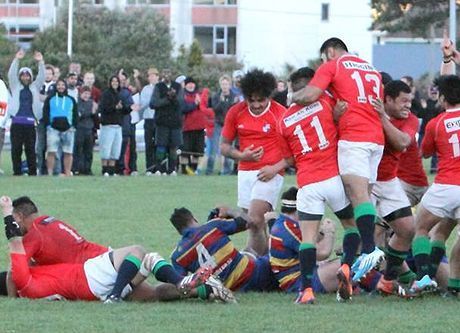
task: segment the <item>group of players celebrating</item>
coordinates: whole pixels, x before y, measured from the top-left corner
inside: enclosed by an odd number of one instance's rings
[[[460,291],[460,244],[455,243],[448,266],[445,256],[446,242],[460,218],[460,78],[453,75],[442,75],[436,82],[444,112],[429,122],[420,149],[417,144],[418,119],[411,113],[412,90],[402,81],[388,79],[367,62],[349,53],[344,42],[336,37],[323,42],[320,51],[323,63],[316,72],[306,67],[298,69],[290,77],[290,106],[287,110],[270,98],[276,86],[273,74],[256,69],[249,71],[240,82],[245,100],[232,107],[226,116],[222,134],[221,153],[239,161],[238,182],[238,211],[221,206],[212,211],[206,224],[200,224],[188,208],[176,208],[169,219],[181,237],[169,263],[156,253],[148,253],[139,245],[113,249],[86,241],[72,226],[52,217],[39,215],[37,207],[28,197],[12,200],[5,196],[0,199],[10,251],[11,270],[0,274],[0,289],[9,295],[33,298],[99,299],[111,304],[123,299],[144,300],[169,300],[190,297],[235,302],[232,291],[275,291],[297,292],[296,304],[311,304],[315,302],[315,293],[336,292],[338,301],[348,301],[358,289],[405,297],[415,297],[441,286],[454,294]],[[324,217],[326,205],[334,212],[344,228],[340,259],[329,259],[335,245],[335,224]],[[292,187],[281,195],[281,215],[274,219],[273,212],[283,185],[284,169],[296,167],[298,188]],[[435,154],[439,157],[439,170],[430,188],[420,159]],[[450,41],[444,40],[444,71],[460,58]],[[229,236],[242,231],[248,231],[248,242],[243,252],[235,248]],[[153,286],[144,280],[151,274],[164,284]],[[415,220],[411,209],[418,204]],[[232,144],[238,139],[238,149]]]

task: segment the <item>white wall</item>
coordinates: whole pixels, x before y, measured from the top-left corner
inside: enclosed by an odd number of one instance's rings
[[[278,73],[282,72],[284,63],[289,63],[295,66],[307,65],[308,60],[319,57],[319,49],[323,41],[330,37],[338,37],[343,39],[351,51],[356,51],[365,59],[371,61],[372,53],[372,34],[368,29],[371,24],[369,0],[353,0],[349,1],[339,0],[266,0],[262,1],[246,0],[239,0],[237,48],[237,57],[248,68],[256,66]],[[321,22],[321,3],[329,3],[329,22]]]

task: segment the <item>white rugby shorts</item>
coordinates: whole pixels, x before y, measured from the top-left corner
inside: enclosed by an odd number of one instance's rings
[[[326,202],[334,213],[342,210],[347,207],[350,203],[346,195],[342,181],[339,175],[320,182],[319,182],[306,185],[297,191],[297,210],[300,212],[315,215],[324,215]]]
[[[257,175],[260,170],[251,170],[247,171],[241,170],[238,173],[238,206],[241,208],[248,209],[252,200],[260,200],[268,202],[274,210],[276,207],[277,201],[283,185],[284,177],[278,174],[269,181],[265,182],[258,180]]]
[[[377,210],[378,216],[382,218],[402,208],[410,207],[411,205],[407,196],[398,178],[394,178],[388,181],[377,181],[373,186],[371,195],[371,199]]]
[[[110,259],[109,254],[112,251],[108,251],[94,258],[88,259],[84,264],[84,269],[88,284],[91,291],[96,297],[103,301],[108,297],[114,286],[118,273],[115,269]],[[124,297],[132,291],[132,287],[128,284],[124,289],[121,296]]]
[[[460,186],[456,185],[441,184],[433,183],[423,197],[421,201],[421,205],[431,213],[436,216],[441,218],[460,219]]]
[[[338,162],[340,175],[354,175],[363,177],[368,179],[371,184],[375,183],[377,178],[377,172],[379,164],[383,154],[384,146],[369,142],[354,142],[342,140],[338,140]]]

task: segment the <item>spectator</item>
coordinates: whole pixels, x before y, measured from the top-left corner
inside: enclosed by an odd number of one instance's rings
[[[101,159],[102,173],[105,176],[115,175],[115,165],[120,156],[122,140],[122,130],[121,128],[123,116],[129,113],[130,109],[125,107],[122,102],[120,94],[120,82],[118,76],[112,76],[109,81],[109,86],[102,94],[98,109],[100,116],[101,129],[100,130],[99,142]]]
[[[47,97],[43,106],[44,113],[43,118],[44,122],[47,127],[47,163],[48,175],[52,175],[55,163],[55,156],[59,149],[63,151],[64,176],[71,176],[71,171],[73,156],[75,134],[75,130],[78,118],[77,104],[73,97],[69,96],[67,90],[67,84],[63,79],[59,79],[56,83],[56,94]]]
[[[73,72],[70,72],[67,77],[67,91],[68,95],[72,97],[76,101],[78,101],[79,92],[78,91],[77,85],[78,81],[78,77],[77,73]]]
[[[171,71],[168,69],[163,69],[162,74],[163,81],[156,84],[150,105],[150,108],[155,109],[156,137],[155,141],[157,145],[155,154],[156,160],[156,165],[158,169],[155,174],[169,173],[171,175],[176,175],[177,157],[177,149],[182,143],[182,134],[181,130],[182,124],[182,109],[183,93],[180,84],[171,81]],[[164,162],[168,154],[168,165],[166,169]]]
[[[43,121],[42,113],[39,118],[36,119],[38,123],[36,130],[37,135],[36,140],[37,169],[38,174],[43,175],[47,175],[46,158],[46,127]],[[55,82],[56,82],[54,78],[55,74],[55,68],[51,65],[45,65],[45,81],[40,91],[40,99],[43,103],[47,96],[54,94],[55,90]]]
[[[77,81],[76,86],[79,87],[83,84],[83,78],[81,74],[81,64],[77,62],[72,62],[69,64],[68,73],[75,73],[77,76]]]
[[[287,101],[288,89],[287,84],[286,82],[282,80],[278,80],[277,82],[277,86],[273,99],[280,104],[286,107],[288,107]]]
[[[94,120],[97,108],[97,104],[91,99],[91,88],[87,86],[82,86],[78,103],[78,120],[77,124],[75,150],[77,157],[78,164],[76,166],[76,171],[81,175],[92,175],[91,168],[92,164],[94,141],[94,130],[95,122]]]
[[[133,95],[130,89],[128,88],[129,84],[129,80],[126,73],[121,70],[119,73],[120,87],[120,96],[123,106],[130,111],[132,111],[123,116],[122,125],[122,145],[120,155],[117,164],[117,172],[119,175],[130,174],[137,175],[137,161],[135,129],[136,130],[135,124],[132,121],[131,112],[139,112],[138,111],[138,104],[134,104]],[[128,157],[124,158],[126,153],[128,153]],[[124,163],[126,158],[128,163]]]
[[[244,99],[243,94],[242,96],[241,86],[240,82],[242,77],[244,76],[244,74],[242,70],[235,70],[233,73],[233,85],[231,89],[233,93],[238,99],[238,101],[243,101]]]
[[[205,135],[205,151],[204,158],[200,162],[197,169],[196,174],[198,175],[203,173],[207,166],[207,159],[210,154],[210,143],[212,139],[214,130],[214,120],[215,116],[214,111],[211,107],[206,107],[209,100],[209,95],[210,93],[208,88],[204,88],[200,95],[200,108],[204,114],[206,122]]]
[[[0,95],[2,99],[1,101],[0,99],[0,166],[1,164],[1,155],[3,147],[5,135],[5,130],[7,119],[8,121],[7,114],[7,105],[9,97],[8,89],[7,88],[5,82],[4,82],[2,77],[0,77]],[[4,172],[0,167],[0,175],[4,175]]]
[[[54,67],[54,76],[53,80],[56,82],[61,76],[60,68],[56,66],[52,66]]]
[[[206,123],[207,123],[205,114],[200,107],[200,96],[198,92],[198,87],[195,80],[191,77],[187,77],[185,81],[185,87],[183,96],[184,100],[183,107],[184,118],[183,131],[183,151],[179,159],[183,174],[195,175],[200,158],[204,155],[204,142]],[[202,107],[207,108],[207,103]]]
[[[428,98],[426,102],[422,102],[422,110],[418,116],[422,119],[421,127],[420,128],[418,142],[420,146],[425,134],[425,129],[429,121],[434,118],[438,116],[442,111],[439,100],[439,92],[437,86],[431,86],[428,90]],[[434,154],[431,159],[430,166],[430,173],[434,175],[437,171],[437,163],[438,159],[436,154]]]
[[[42,54],[39,52],[34,52],[34,58],[38,63],[39,70],[36,80],[33,81],[32,69],[23,66],[18,72],[19,61],[23,58],[25,54],[23,50],[18,50],[8,72],[8,76],[12,97],[8,110],[8,114],[12,117],[12,123],[10,131],[11,135],[11,152],[14,175],[22,175],[21,164],[21,157],[24,146],[28,168],[28,174],[34,176],[37,174],[36,165],[35,142],[36,142],[35,119],[40,119],[42,115],[42,107],[40,99],[40,90],[45,80],[45,67]]]
[[[144,135],[145,145],[146,167],[146,175],[150,175],[153,173],[155,162],[155,123],[154,118],[155,114],[155,110],[149,106],[151,98],[152,98],[155,85],[159,82],[159,71],[155,68],[150,68],[147,73],[148,73],[148,83],[142,90],[140,96],[140,112],[144,120]]]
[[[101,95],[101,90],[94,85],[95,83],[95,76],[93,72],[89,71],[84,74],[83,81],[83,85],[89,87],[91,90],[91,96],[92,100],[96,103],[100,103],[99,102]]]
[[[222,129],[226,115],[230,107],[239,101],[238,97],[235,95],[231,89],[231,77],[224,75],[219,79],[220,89],[211,99],[211,106],[215,114],[213,135],[209,143],[208,160],[207,162],[206,175],[211,175],[214,171],[214,167],[216,156],[220,155],[220,148],[219,150]],[[225,156],[223,160],[223,165],[220,171],[221,175],[227,175],[232,173],[232,160]]]

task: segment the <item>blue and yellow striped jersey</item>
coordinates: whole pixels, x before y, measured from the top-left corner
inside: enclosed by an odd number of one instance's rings
[[[185,275],[188,272],[195,272],[199,267],[208,266],[212,267],[214,272],[223,282],[226,287],[232,290],[236,290],[248,282],[255,268],[255,264],[254,260],[240,253],[234,246],[231,240],[228,236],[246,229],[246,221],[238,218],[228,220],[216,219],[212,220],[205,224],[198,227],[190,228],[185,229],[179,242],[171,257],[172,263],[177,270]]]
[[[299,252],[299,246],[301,242],[301,233],[298,222],[285,215],[281,214],[272,227],[270,233],[270,262],[272,271],[279,283],[281,289],[286,291],[295,285],[300,275],[300,268],[298,256]]]

